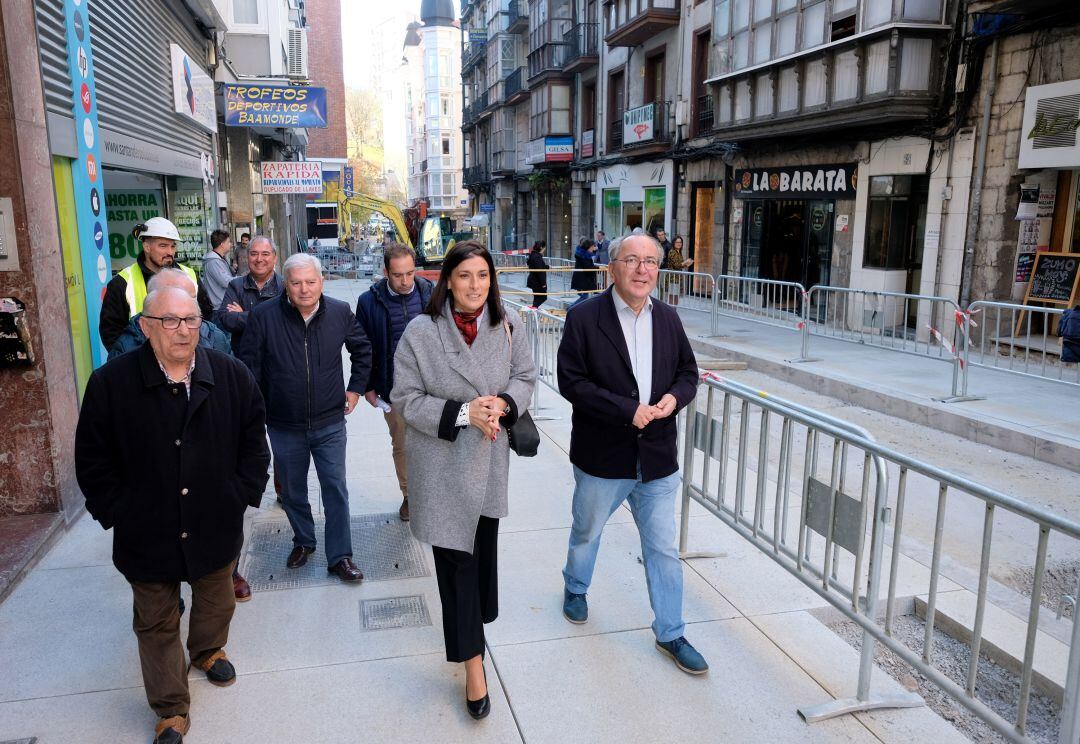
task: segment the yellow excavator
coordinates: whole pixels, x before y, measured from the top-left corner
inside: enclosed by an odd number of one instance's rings
[[[344,221],[352,208],[380,213],[392,223],[396,232],[395,239],[413,248],[417,255],[418,266],[429,266],[440,263],[456,241],[448,218],[428,217],[425,203],[421,202],[419,206],[403,211],[392,203],[369,195],[356,192],[343,192],[340,212]]]

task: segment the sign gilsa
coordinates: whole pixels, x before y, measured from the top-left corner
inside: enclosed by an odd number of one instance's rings
[[[262,194],[318,194],[323,192],[323,181],[322,164],[317,162],[310,162],[274,161],[261,163],[262,183]]]
[[[854,199],[857,183],[857,163],[846,164],[744,169],[735,169],[735,198],[790,198],[794,196],[824,198]]]
[[[326,128],[327,124],[326,88],[293,86],[230,84],[225,86],[225,122],[227,126],[260,127]]]

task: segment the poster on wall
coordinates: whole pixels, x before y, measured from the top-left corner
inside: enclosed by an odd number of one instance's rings
[[[71,164],[72,178],[81,253],[87,318],[95,320],[99,317],[105,286],[110,278],[110,263],[106,246],[107,222],[101,196],[103,188],[97,102],[88,4],[78,0],[65,0],[67,63],[72,81],[72,110],[75,123],[77,154]],[[105,361],[105,352],[99,335],[97,322],[89,322],[90,348],[94,366],[98,366]]]
[[[176,226],[180,236],[180,241],[177,247],[176,260],[198,270],[201,266],[201,260],[206,251],[207,228],[205,204],[202,190],[186,189],[179,189],[171,193],[172,201],[171,208],[172,220]]]
[[[127,190],[106,191],[105,202],[108,225],[108,241],[112,273],[118,272],[135,261],[141,249],[141,244],[132,234],[135,226],[155,216],[164,216],[163,194],[161,190],[150,190],[128,189]]]

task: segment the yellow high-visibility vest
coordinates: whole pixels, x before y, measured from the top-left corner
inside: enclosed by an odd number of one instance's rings
[[[125,298],[129,307],[129,318],[133,317],[141,312],[147,293],[146,283],[140,266],[137,261],[118,273],[126,282]],[[171,267],[182,270],[195,284],[198,289],[198,276],[190,267],[178,263]]]

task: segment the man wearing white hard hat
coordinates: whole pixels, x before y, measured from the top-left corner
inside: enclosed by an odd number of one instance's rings
[[[184,271],[197,285],[197,301],[204,321],[211,321],[214,308],[196,274],[193,270],[175,260],[177,246],[180,236],[176,227],[171,221],[162,217],[154,217],[134,228],[134,236],[142,242],[142,249],[135,263],[121,271],[108,283],[102,302],[99,330],[103,345],[107,349],[112,347],[128,325],[131,318],[142,311],[143,302],[147,294],[147,285],[151,277],[163,268],[170,267]]]

